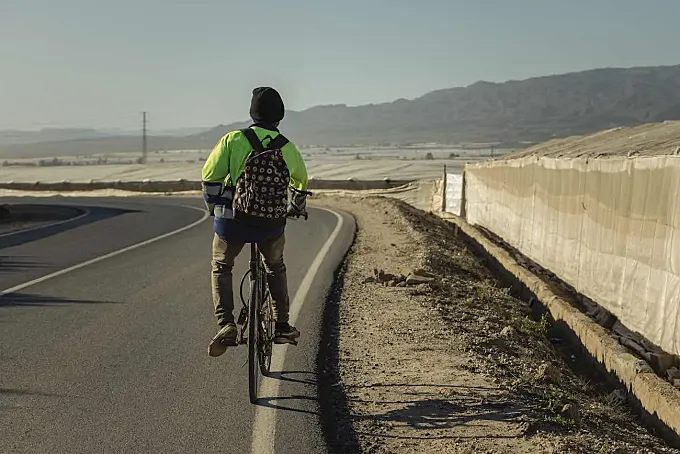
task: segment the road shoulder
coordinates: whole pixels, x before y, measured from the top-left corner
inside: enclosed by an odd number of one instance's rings
[[[326,343],[320,364],[320,396],[326,420],[325,431],[332,452],[449,453],[483,452],[514,453],[615,452],[676,452],[646,430],[610,387],[592,380],[572,366],[580,359],[561,346],[548,324],[533,321],[525,304],[511,296],[469,250],[448,223],[397,201],[376,198],[352,199],[325,197],[322,204],[353,213],[359,231],[328,301],[322,344]]]

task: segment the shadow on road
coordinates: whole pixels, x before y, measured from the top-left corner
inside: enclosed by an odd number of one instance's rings
[[[300,402],[304,406],[306,402],[317,402],[318,399],[314,397],[298,395],[292,395],[294,396],[280,397],[267,397],[259,398],[256,404],[265,407],[285,411],[308,414],[317,416],[320,414],[316,411],[314,411],[303,408],[298,408],[293,404],[296,402]],[[277,402],[285,402],[286,405],[281,404]]]
[[[61,399],[69,396],[58,394],[38,391],[14,388],[6,388],[0,387],[0,400],[4,402],[0,406],[0,411],[7,411],[24,410],[33,406],[26,404],[32,402],[37,398],[56,398]]]
[[[37,307],[52,306],[59,306],[77,304],[123,304],[119,302],[105,301],[83,300],[65,297],[59,297],[44,295],[36,295],[21,293],[12,293],[10,294],[0,296],[0,308],[5,307],[29,307],[33,306]]]
[[[259,398],[256,404],[264,407],[291,412],[309,414],[317,416],[320,414],[317,411],[309,410],[309,402],[313,402],[315,407],[318,400],[316,397],[301,395],[292,395],[290,396],[266,397]],[[316,387],[316,373],[307,371],[285,371],[275,372],[268,373],[268,378],[293,383]],[[300,405],[294,405],[297,401]]]
[[[283,381],[291,382],[315,386],[317,385],[316,376],[315,372],[301,371],[283,371],[279,372],[271,372],[267,377]],[[295,375],[303,377],[312,377],[310,378],[294,378]]]
[[[47,225],[25,232],[18,231],[4,236],[0,236],[0,249],[9,248],[44,238],[61,233],[65,231],[121,215],[140,212],[139,210],[135,210],[114,208],[76,205],[68,205],[71,207],[88,212],[88,215],[81,218],[55,225]]]
[[[45,268],[50,265],[48,263],[36,261],[28,257],[18,256],[4,256],[0,255],[0,274],[7,274],[42,268]]]
[[[37,391],[26,390],[22,389],[10,388],[4,388],[0,387],[0,395],[8,395],[27,396],[31,396],[54,397],[65,397],[58,394],[48,393]]]

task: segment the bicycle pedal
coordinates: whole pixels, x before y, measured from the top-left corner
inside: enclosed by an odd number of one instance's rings
[[[297,344],[298,346],[298,341],[296,340],[289,340],[288,339],[281,341],[276,341],[276,339],[273,343],[276,345],[284,345],[288,344],[296,346]]]
[[[248,310],[244,307],[243,306],[239,314],[239,316],[237,322],[238,325],[245,325],[245,324],[247,320]]]

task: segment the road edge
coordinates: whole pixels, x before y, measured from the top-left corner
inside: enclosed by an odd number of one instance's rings
[[[352,213],[348,213],[354,220],[354,229],[350,246],[345,253],[341,262],[335,271],[333,282],[326,299],[322,316],[322,325],[316,361],[317,367],[317,393],[319,400],[320,418],[322,434],[329,452],[333,454],[341,454],[360,451],[359,444],[350,415],[349,406],[345,393],[340,385],[339,364],[339,305],[342,297],[349,257],[355,252],[359,228],[356,218]]]
[[[337,222],[331,233],[317,254],[314,260],[310,265],[294,296],[291,301],[290,323],[294,325],[309,290],[319,270],[321,264],[325,259],[341,233],[345,224],[345,219],[342,213],[332,209],[316,205],[314,209],[328,212],[336,216]],[[256,405],[251,440],[251,453],[256,454],[275,453],[276,424],[277,420],[276,409],[260,405]],[[278,396],[281,384],[279,380],[262,377],[258,394],[265,394],[269,396]],[[288,344],[280,347],[280,353],[272,357],[271,369],[282,369],[288,349]]]

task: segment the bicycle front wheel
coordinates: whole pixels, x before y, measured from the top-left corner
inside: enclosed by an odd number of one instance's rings
[[[250,402],[254,404],[257,400],[258,376],[258,351],[260,350],[259,341],[259,322],[260,308],[262,304],[261,297],[260,286],[255,273],[251,278],[250,301],[248,323],[248,364],[249,394]]]
[[[265,290],[263,300],[261,305],[260,314],[261,337],[259,347],[259,365],[262,375],[269,376],[271,364],[272,352],[274,333],[274,323],[273,310],[271,297]]]

